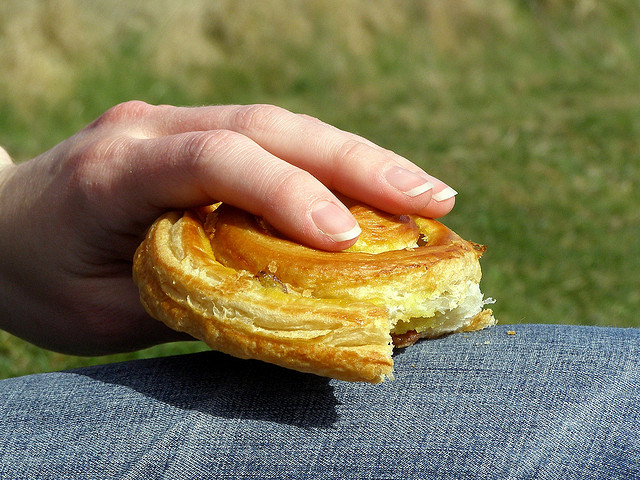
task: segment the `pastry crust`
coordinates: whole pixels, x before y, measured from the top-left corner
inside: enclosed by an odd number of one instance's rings
[[[478,260],[485,248],[465,241],[439,222],[415,216],[396,216],[383,213],[363,205],[353,204],[351,210],[363,231],[357,243],[348,251],[331,253],[312,249],[283,238],[261,219],[227,205],[217,205],[198,210],[166,213],[153,224],[134,257],[134,279],[139,288],[142,304],[151,315],[175,330],[186,332],[217,350],[242,358],[258,359],[297,370],[344,380],[377,383],[392,377],[392,334],[399,337],[413,331],[420,337],[433,337],[456,331],[478,329],[495,323],[490,310],[482,310],[483,301],[478,286],[481,274]],[[472,296],[475,305],[466,304]]]

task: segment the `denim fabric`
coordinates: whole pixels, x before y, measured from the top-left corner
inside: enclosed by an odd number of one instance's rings
[[[461,334],[419,343],[396,355],[396,379],[381,385],[353,384],[295,372],[254,361],[240,360],[214,352],[132,362],[0,381],[0,478],[175,479],[225,478],[242,479],[486,479],[640,479],[640,330],[558,326],[520,325],[502,326],[470,334]]]

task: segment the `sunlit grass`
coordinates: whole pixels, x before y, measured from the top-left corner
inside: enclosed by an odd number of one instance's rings
[[[267,102],[314,115],[336,125],[363,135],[410,158],[460,191],[456,207],[444,221],[465,237],[490,246],[483,260],[483,291],[496,299],[495,312],[502,323],[543,322],[639,327],[640,291],[640,210],[635,192],[640,184],[640,7],[634,1],[494,1],[490,10],[482,1],[290,1],[236,2],[108,2],[6,0],[0,4],[0,140],[15,158],[26,160],[66,138],[115,103],[136,97],[154,103],[190,104]],[[127,358],[79,359],[45,352],[2,334],[0,376],[76,366],[90,362]],[[182,345],[143,352],[145,356],[183,351]]]

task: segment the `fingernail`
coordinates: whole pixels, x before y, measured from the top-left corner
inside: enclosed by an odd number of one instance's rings
[[[432,199],[440,202],[448,199],[453,197],[459,193],[450,187],[447,187],[432,196]]]
[[[423,177],[402,167],[395,166],[386,171],[385,176],[388,183],[405,194],[411,197],[414,197],[426,192],[433,188],[433,184]]]
[[[312,219],[319,230],[336,242],[351,240],[359,236],[361,230],[354,218],[337,205],[328,201],[319,201],[314,206],[311,213]]]

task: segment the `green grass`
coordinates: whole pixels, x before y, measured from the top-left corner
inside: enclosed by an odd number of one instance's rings
[[[142,2],[136,8],[123,1],[90,7],[80,0],[45,2],[5,0],[0,7],[0,143],[17,159],[27,160],[63,140],[115,103],[136,97],[153,103],[191,104],[268,102],[317,116],[328,122],[363,135],[410,158],[460,191],[456,208],[444,221],[466,238],[490,246],[483,260],[483,291],[497,299],[495,314],[502,323],[542,322],[638,327],[640,304],[640,213],[636,192],[640,178],[640,5],[631,1],[494,1],[491,10],[474,1],[346,2],[323,2],[263,1],[242,9],[243,2],[191,2],[189,9],[170,2]],[[4,334],[0,335],[0,377],[128,358],[132,355],[86,359],[51,354]],[[136,356],[169,354],[203,347],[183,344],[146,350]]]

